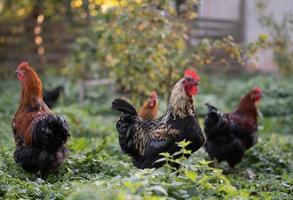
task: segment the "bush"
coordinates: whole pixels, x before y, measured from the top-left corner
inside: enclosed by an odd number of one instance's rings
[[[204,66],[219,63],[227,65],[226,57],[243,65],[243,60],[255,53],[259,46],[265,45],[266,37],[262,36],[257,42],[248,45],[244,47],[234,42],[233,38],[230,36],[221,40],[211,41],[207,39],[202,40],[194,47],[188,46],[188,34],[191,27],[187,24],[188,20],[193,19],[196,15],[192,10],[193,0],[189,0],[186,6],[186,14],[177,16],[176,12],[169,1],[150,1],[144,0],[139,2],[134,0],[130,0],[124,5],[110,9],[105,12],[99,11],[97,16],[93,19],[93,23],[86,30],[85,35],[77,39],[76,43],[73,45],[72,54],[68,61],[68,65],[65,72],[75,78],[82,79],[105,77],[110,76],[117,84],[119,91],[126,93],[131,97],[131,101],[137,104],[143,100],[152,90],[156,89],[160,97],[168,98],[171,90],[175,83],[182,75],[184,70],[188,68],[193,68],[198,70]],[[225,56],[218,58],[213,57],[213,54],[218,51],[223,51]]]

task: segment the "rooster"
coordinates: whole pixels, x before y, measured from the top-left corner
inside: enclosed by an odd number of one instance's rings
[[[180,150],[177,143],[184,140],[191,141],[185,149],[195,152],[204,144],[205,138],[201,130],[193,104],[193,96],[197,94],[198,90],[199,78],[198,74],[192,70],[186,70],[183,78],[182,78],[177,82],[172,91],[167,112],[163,116],[158,119],[149,121],[140,118],[133,106],[123,99],[115,99],[112,103],[112,109],[123,113],[116,125],[119,135],[119,142],[122,150],[130,156],[132,157],[132,161],[135,167],[143,169],[148,168],[159,167],[163,165],[163,162],[155,162],[161,157],[160,153],[165,152],[172,154]]]
[[[240,162],[244,156],[244,151],[252,147],[257,141],[257,102],[259,102],[263,95],[262,91],[259,87],[255,87],[242,98],[237,108],[234,112],[227,113],[223,113],[219,112],[217,108],[209,104],[206,104],[208,108],[208,113],[205,119],[205,132],[207,137],[207,141],[205,144],[205,148],[211,158],[215,159],[219,162],[223,161],[227,161],[230,167],[233,168],[236,164]]]
[[[43,93],[43,99],[46,104],[49,108],[53,108],[55,105],[57,101],[60,96],[61,93],[64,92],[64,87],[61,85],[51,90],[44,90]]]
[[[18,67],[16,71],[18,79],[20,80],[22,86],[20,104],[18,109],[12,121],[12,127],[14,138],[16,145],[16,149],[14,153],[14,158],[16,163],[20,164],[23,169],[29,172],[40,172],[43,177],[45,175],[51,170],[57,169],[62,164],[66,157],[68,151],[66,147],[64,146],[69,136],[69,125],[63,118],[54,114],[43,101],[42,90],[42,83],[36,72],[31,68],[27,62],[22,62]]]
[[[140,117],[143,119],[148,120],[153,120],[157,118],[158,106],[158,96],[156,92],[154,91],[152,91],[150,96],[148,100],[144,103],[139,112],[138,115]]]

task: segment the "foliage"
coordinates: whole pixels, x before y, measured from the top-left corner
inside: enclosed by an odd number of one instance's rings
[[[185,41],[187,28],[185,24],[179,22],[175,15],[175,10],[164,1],[162,3],[154,1],[154,4],[142,3],[132,0],[125,6],[110,9],[106,13],[102,13],[96,17],[94,24],[87,30],[88,34],[84,37],[78,39],[74,47],[74,53],[70,60],[68,67],[69,73],[82,78],[94,78],[102,73],[102,69],[106,67],[111,69],[111,77],[115,79],[120,85],[122,90],[131,92],[133,99],[145,94],[150,90],[164,86],[162,91],[168,91],[174,80],[173,76],[177,79],[180,73],[174,73],[175,66],[181,73],[188,60],[185,55],[186,46]]]
[[[175,82],[182,76],[183,72],[186,68],[193,68],[199,70],[203,67],[209,65],[228,65],[243,64],[243,60],[252,55],[256,52],[258,48],[264,46],[266,42],[266,37],[262,36],[254,43],[244,46],[237,44],[231,36],[225,38],[221,40],[212,41],[207,39],[202,40],[194,47],[189,45],[189,33],[191,26],[187,25],[196,15],[192,9],[192,1],[188,1],[185,7],[185,14],[177,16],[175,9],[169,1],[139,1],[129,0],[126,5],[109,9],[105,12],[99,12],[92,22],[91,26],[85,29],[85,35],[78,38],[72,48],[72,54],[68,61],[68,65],[64,72],[72,77],[79,79],[85,79],[107,77],[114,79],[119,86],[119,90],[129,95],[133,103],[141,102],[148,95],[151,90],[156,89],[160,97],[167,98]],[[215,56],[218,52],[222,52],[222,56]]]
[[[247,152],[244,159],[233,172],[225,174],[227,167],[226,163],[222,163],[216,168],[211,167],[205,152],[201,150],[193,154],[188,160],[181,158],[174,159],[172,155],[164,154],[170,164],[158,169],[138,170],[133,167],[128,156],[122,153],[118,144],[115,126],[116,117],[102,114],[95,107],[97,102],[93,100],[89,103],[79,106],[72,101],[74,93],[66,93],[66,105],[60,104],[54,111],[63,115],[71,124],[71,137],[69,142],[70,156],[58,172],[50,175],[44,180],[35,175],[24,172],[20,167],[16,165],[12,157],[14,145],[12,140],[10,124],[11,118],[17,107],[19,85],[11,81],[1,81],[0,88],[0,128],[0,199],[101,199],[232,199],[289,199],[293,192],[292,183],[292,151],[293,147],[291,121],[284,122],[276,131],[273,126],[278,123],[269,118],[265,118],[264,128],[260,129],[260,139],[257,145]],[[215,98],[223,104],[227,109],[231,109],[239,94],[252,84],[258,83],[268,87],[272,82],[282,85],[284,91],[288,90],[286,83],[290,79],[283,79],[258,77],[250,80],[247,86],[243,86],[243,79],[225,79],[221,77],[213,77],[212,82],[203,81],[210,76],[203,77],[201,97],[217,95]],[[223,85],[227,85],[228,81],[234,86],[238,93],[232,93],[232,89],[228,89],[226,93],[221,89]],[[191,153],[184,149],[186,142],[180,142],[181,152],[185,154]],[[179,162],[182,167],[174,171],[171,162]],[[278,100],[278,95],[275,90],[269,95],[276,95],[272,98]],[[283,129],[287,129],[289,134],[279,134]],[[196,102],[197,106],[203,104],[202,100]],[[225,94],[229,101],[225,102],[223,98]],[[278,114],[275,119],[283,119]],[[68,83],[67,88],[74,88]]]
[[[288,12],[283,15],[281,21],[276,20],[276,16],[271,13],[267,13],[267,3],[263,0],[257,0],[257,9],[259,13],[259,21],[264,27],[268,28],[271,34],[271,40],[268,45],[272,47],[274,54],[274,59],[279,67],[281,73],[285,75],[293,73],[293,56],[292,58],[293,50],[293,40],[292,36],[293,32],[293,12]]]

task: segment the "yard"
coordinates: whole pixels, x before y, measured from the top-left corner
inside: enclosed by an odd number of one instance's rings
[[[23,171],[13,160],[14,143],[10,123],[18,105],[20,85],[16,79],[1,81],[0,88],[0,128],[0,198],[7,199],[111,199],[233,199],[292,199],[293,181],[292,170],[293,164],[292,159],[293,137],[292,128],[293,90],[290,77],[286,78],[278,76],[250,76],[234,77],[214,75],[202,75],[202,79],[199,94],[196,98],[196,108],[201,117],[201,122],[206,111],[204,103],[209,102],[218,105],[222,110],[229,111],[235,107],[241,95],[253,86],[258,85],[264,89],[265,97],[260,103],[260,110],[262,114],[259,121],[259,141],[251,150],[247,151],[244,160],[231,172],[225,173],[228,167],[226,163],[221,163],[216,169],[209,166],[209,159],[203,148],[196,152],[187,160],[182,161],[182,167],[175,172],[167,165],[159,169],[138,170],[133,167],[129,158],[120,150],[115,123],[118,118],[110,109],[110,102],[116,96],[108,93],[104,87],[91,88],[90,93],[95,93],[94,97],[87,99],[81,106],[75,101],[78,89],[75,84],[60,78],[50,78],[46,84],[51,84],[61,83],[65,85],[65,96],[59,100],[58,105],[53,111],[64,116],[70,124],[71,137],[69,141],[70,155],[59,171],[52,174],[45,180]],[[166,107],[165,99],[160,99],[160,114],[164,114]]]
[[[293,20],[292,7],[292,0],[256,0],[252,1],[178,0],[37,0],[32,1],[0,0],[0,187],[0,199],[111,199],[115,200],[202,199],[268,199],[281,200],[293,199],[293,130]],[[211,160],[203,147],[191,155],[188,159],[163,152],[164,167],[156,169],[136,169],[129,158],[121,149],[115,124],[121,115],[111,110],[111,102],[118,97],[126,98],[138,110],[153,89],[159,95],[159,117],[166,113],[171,90],[187,69],[197,70],[200,80],[194,72],[185,77],[177,92],[184,101],[183,108],[195,127],[190,97],[196,94],[199,80],[199,92],[195,97],[194,106],[199,118],[201,128],[204,129],[204,119],[207,114],[206,102],[211,103],[224,112],[231,112],[236,108],[241,97],[256,86],[262,88],[265,96],[258,102],[260,96],[250,97],[254,118],[256,114],[254,103],[258,103],[258,142],[245,152],[244,159],[232,170],[226,162],[216,163]],[[13,155],[15,148],[11,124],[20,102],[21,84],[13,72],[24,59],[37,72],[47,90],[61,85],[65,90],[52,110],[66,119],[70,127],[70,137],[68,142],[69,156],[57,171],[53,171],[46,177],[24,171],[14,160]],[[33,142],[21,141],[18,147],[26,143],[25,150],[32,149],[37,168],[52,161],[52,157],[63,148],[63,143],[56,147],[55,141],[65,141],[67,131],[63,129],[64,121],[60,120],[62,126],[60,135],[60,123],[53,127],[47,126],[36,134],[23,130],[22,124],[15,129],[20,140],[26,140],[25,134],[33,135]],[[24,94],[30,97],[17,124],[32,114],[40,114],[39,108],[48,111],[41,98],[35,74],[22,69],[17,71],[19,80],[29,80],[25,74],[29,72],[34,81],[24,84],[29,88]],[[163,125],[165,135],[177,134],[190,136],[185,129],[189,124],[182,126],[179,118],[181,130],[168,124],[173,110]],[[187,141],[182,141],[178,143],[180,150],[176,155],[188,154]],[[147,129],[137,140],[138,146],[153,133]],[[129,152],[137,154],[137,144],[127,141]],[[132,127],[122,136],[131,141],[135,136],[128,137]],[[165,138],[172,146],[177,151],[174,139]],[[41,112],[41,120],[53,117]],[[161,145],[150,150],[162,152]],[[181,163],[177,170],[171,162]],[[244,141],[237,143],[244,150]],[[33,131],[43,127],[43,121]],[[28,165],[33,164],[30,153]],[[160,133],[154,142],[162,139]],[[182,105],[178,99],[174,105]],[[43,153],[48,156],[42,160]]]

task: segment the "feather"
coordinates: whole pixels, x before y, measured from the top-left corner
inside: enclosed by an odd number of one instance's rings
[[[122,150],[130,156],[131,156],[134,165],[139,168],[144,168],[159,167],[163,165],[163,162],[157,163],[155,161],[161,158],[160,153],[165,152],[172,154],[180,150],[176,143],[183,140],[191,141],[186,150],[193,152],[199,149],[205,141],[205,138],[200,128],[193,105],[193,96],[188,95],[183,84],[185,78],[182,78],[177,82],[172,91],[168,109],[165,115],[157,119],[149,120],[145,120],[141,117],[138,116],[136,111],[132,105],[122,99],[115,99],[112,104],[112,110],[123,112],[116,125],[119,136],[119,142]],[[142,112],[149,112],[145,108]]]
[[[226,113],[222,113],[218,111],[215,107],[207,103],[208,110],[208,114],[205,118],[205,132],[207,136],[207,141],[205,145],[205,148],[211,158],[215,158],[219,161],[227,161],[230,167],[234,167],[238,163],[241,161],[244,155],[244,151],[252,147],[257,141],[257,112],[256,103],[261,97],[261,92],[260,88],[255,88],[249,92],[241,99],[239,104],[237,108],[234,112]]]
[[[46,174],[50,170],[58,168],[64,161],[68,152],[66,147],[64,146],[69,136],[69,127],[67,122],[61,117],[54,114],[43,101],[42,90],[42,83],[36,72],[31,68],[27,62],[22,62],[17,69],[18,76],[22,86],[21,93],[21,98],[19,107],[12,121],[12,128],[16,146],[16,149],[14,153],[15,162],[21,165],[23,169],[32,172],[40,171],[42,175]]]

